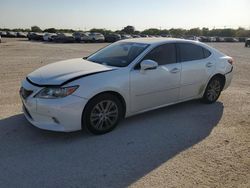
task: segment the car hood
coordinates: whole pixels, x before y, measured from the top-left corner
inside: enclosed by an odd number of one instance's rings
[[[77,78],[88,75],[106,71],[112,70],[115,68],[108,66],[104,65],[95,63],[85,60],[81,58],[76,58],[78,59],[72,59],[58,62],[47,65],[40,68],[29,74],[27,77],[28,80],[37,85],[61,85],[75,78]]]

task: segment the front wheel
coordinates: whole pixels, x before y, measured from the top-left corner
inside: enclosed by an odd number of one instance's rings
[[[111,94],[103,94],[93,98],[87,105],[84,111],[83,120],[82,120],[84,128],[86,129],[93,134],[97,134],[98,135],[107,133],[113,130],[117,125],[122,117],[122,105],[119,99],[115,96]]]
[[[222,80],[218,77],[215,77],[211,79],[208,84],[204,94],[203,97],[203,102],[210,104],[216,102],[220,95],[223,88]]]

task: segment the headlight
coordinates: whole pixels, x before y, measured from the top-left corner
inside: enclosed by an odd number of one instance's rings
[[[69,87],[50,87],[42,89],[35,97],[37,98],[52,99],[62,98],[72,94],[72,93],[76,91],[76,89],[80,86],[73,86]]]

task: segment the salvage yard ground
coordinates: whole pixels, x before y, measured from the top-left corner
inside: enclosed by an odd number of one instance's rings
[[[192,101],[168,107],[132,117],[124,120],[116,130],[108,134],[100,136],[92,136],[80,131],[73,133],[57,133],[40,130],[30,125],[25,119],[21,111],[21,104],[18,93],[21,80],[29,73],[39,67],[57,61],[72,58],[83,57],[108,44],[103,43],[97,44],[58,44],[38,42],[30,42],[25,39],[7,39],[3,38],[0,47],[0,187],[100,187],[123,187],[127,186],[136,187],[250,187],[250,48],[245,48],[243,43],[211,43],[211,45],[233,57],[235,61],[234,77],[230,88],[223,92],[217,103],[210,105],[203,104],[198,101]]]

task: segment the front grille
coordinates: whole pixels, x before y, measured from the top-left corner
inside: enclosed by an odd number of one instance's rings
[[[29,97],[33,92],[32,90],[26,90],[25,88],[21,87],[20,90],[20,95],[25,99]]]

